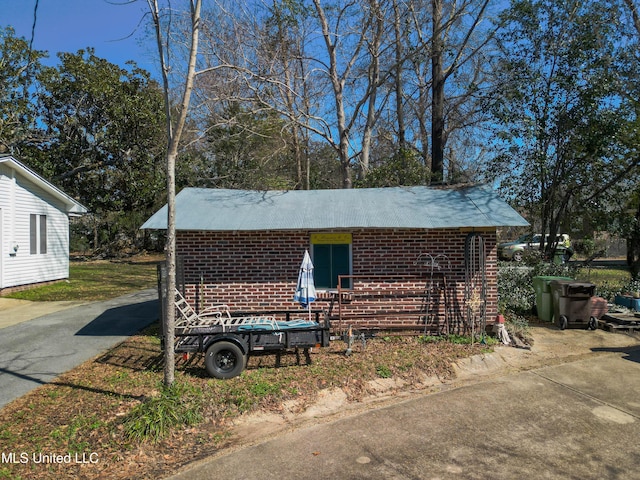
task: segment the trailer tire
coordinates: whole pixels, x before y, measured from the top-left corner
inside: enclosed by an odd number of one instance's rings
[[[220,379],[228,379],[239,375],[244,370],[246,362],[246,357],[241,348],[233,342],[221,341],[213,344],[208,348],[205,354],[205,368],[208,374],[212,377]]]
[[[568,318],[564,315],[560,315],[558,325],[561,330],[565,330],[567,328],[568,324]]]

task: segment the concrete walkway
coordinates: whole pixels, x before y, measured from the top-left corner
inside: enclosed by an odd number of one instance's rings
[[[0,329],[30,320],[36,318],[87,303],[88,302],[68,301],[34,302],[32,301],[0,297]]]
[[[38,386],[54,380],[57,376],[102,353],[159,318],[159,309],[156,289],[149,289],[109,300],[79,305],[67,302],[44,302],[14,303],[1,299],[4,307],[0,312],[0,325],[8,325],[0,330],[0,407],[21,396]]]

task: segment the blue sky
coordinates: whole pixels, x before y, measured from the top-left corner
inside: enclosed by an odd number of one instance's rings
[[[134,60],[141,67],[155,74],[155,43],[153,38],[145,35],[145,27],[141,24],[144,14],[148,8],[145,0],[127,4],[125,0],[111,0],[111,4],[104,0],[39,0],[38,4],[36,25],[33,48],[39,50],[48,50],[50,59],[45,64],[57,64],[57,52],[73,52],[88,47],[93,47],[97,56],[122,66],[128,60]],[[17,36],[30,40],[36,0],[0,0],[0,24],[3,28],[9,25],[14,28]]]

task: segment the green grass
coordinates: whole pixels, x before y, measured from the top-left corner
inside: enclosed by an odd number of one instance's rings
[[[599,268],[583,268],[578,275],[578,279],[592,282],[596,285],[603,282],[608,282],[612,284],[625,285],[631,280],[631,275],[628,267],[624,266],[611,266],[613,267]]]
[[[156,286],[157,282],[156,265],[157,259],[148,259],[141,261],[121,262],[99,261],[72,261],[70,265],[69,278],[49,285],[41,286],[7,295],[10,298],[38,301],[95,301],[113,298],[131,292]]]
[[[384,365],[377,365],[376,368],[376,373],[379,377],[384,378],[390,378],[394,375],[393,374],[391,370],[388,366]]]
[[[624,266],[610,266],[605,268],[596,267],[594,268],[584,268],[578,271],[576,276],[576,280],[588,282],[592,283],[596,285],[596,295],[604,297],[612,300],[614,295],[627,289],[631,282],[631,274],[628,267]]]

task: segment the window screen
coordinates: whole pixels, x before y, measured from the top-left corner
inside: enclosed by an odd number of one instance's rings
[[[30,214],[30,254],[47,254],[47,215]]]
[[[40,254],[47,254],[47,215],[40,215],[39,242],[40,240]]]

